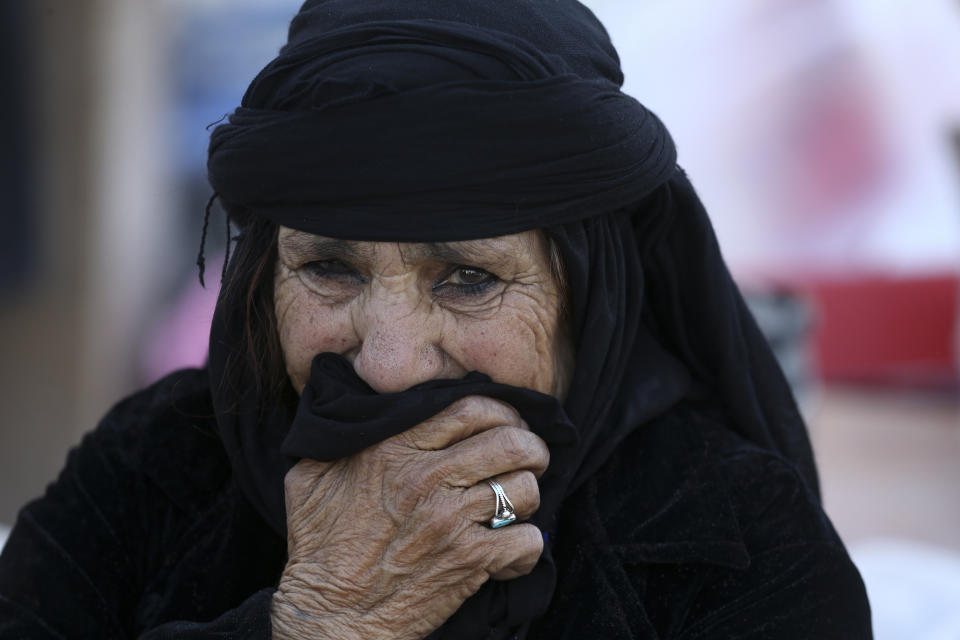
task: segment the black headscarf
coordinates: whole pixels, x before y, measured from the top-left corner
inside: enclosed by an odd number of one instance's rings
[[[704,209],[676,160],[674,145],[660,120],[622,92],[619,60],[603,28],[588,9],[571,0],[415,0],[308,0],[291,24],[288,44],[252,83],[235,113],[212,133],[208,168],[211,184],[228,207],[247,210],[282,225],[327,236],[356,240],[425,242],[476,239],[542,228],[560,250],[567,278],[577,352],[572,388],[562,409],[551,397],[495,383],[477,372],[460,381],[432,381],[398,394],[375,395],[339,356],[317,356],[295,417],[255,395],[252,371],[238,387],[222,384],[226,362],[243,349],[242,328],[219,303],[211,338],[210,367],[221,435],[242,489],[277,532],[284,532],[282,478],[297,457],[329,459],[353,453],[435,414],[457,398],[476,392],[511,402],[551,448],[551,467],[541,480],[542,506],[532,521],[549,535],[544,557],[530,576],[504,583],[489,583],[434,634],[444,638],[496,638],[520,632],[550,604],[555,578],[549,543],[560,502],[598,469],[629,433],[691,395],[725,410],[732,429],[793,462],[816,492],[816,474],[806,432],[786,383],[728,273]]]

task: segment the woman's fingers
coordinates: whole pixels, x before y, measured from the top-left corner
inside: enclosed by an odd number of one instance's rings
[[[496,580],[504,580],[530,574],[542,554],[544,544],[541,531],[533,525],[524,523],[511,525],[507,527],[482,531],[488,560],[486,570],[489,576]]]
[[[395,437],[415,449],[430,451],[443,449],[483,431],[501,426],[510,426],[530,430],[526,423],[512,406],[504,402],[483,396],[467,396],[455,402],[441,412]]]
[[[506,403],[476,396],[461,399],[442,413],[403,433],[346,458],[330,462],[300,461],[290,469],[285,479],[289,559],[278,589],[300,611],[324,619],[355,619],[357,611],[377,611],[377,621],[404,619],[403,626],[424,637],[490,578],[505,579],[530,573],[542,553],[543,541],[538,528],[522,521],[494,530],[487,525],[494,512],[494,491],[484,479],[496,477],[521,520],[535,513],[540,499],[536,478],[550,462],[546,444],[528,429],[516,411]]]
[[[536,477],[531,471],[522,470],[499,475],[493,479],[497,481],[503,489],[504,493],[513,505],[518,520],[524,520],[532,516],[540,506],[540,493]],[[462,495],[462,513],[470,520],[481,523],[488,523],[494,515],[496,506],[496,495],[489,484],[484,480],[466,490]]]
[[[437,460],[434,468],[443,475],[446,483],[465,488],[470,487],[487,478],[519,470],[531,471],[536,477],[541,476],[549,464],[550,454],[546,443],[538,436],[532,432],[513,427],[496,427],[459,442],[436,454]]]

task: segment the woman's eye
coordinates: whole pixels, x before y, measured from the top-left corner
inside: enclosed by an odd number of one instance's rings
[[[476,294],[483,291],[498,281],[497,276],[483,269],[466,266],[458,266],[433,287],[435,291],[447,288],[453,289],[456,293],[467,294]]]
[[[338,260],[319,260],[304,264],[302,268],[312,276],[321,278],[342,280],[343,279],[359,280],[363,277],[358,273],[356,269]]]

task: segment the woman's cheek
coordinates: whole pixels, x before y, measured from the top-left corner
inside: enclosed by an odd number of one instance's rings
[[[287,371],[294,389],[300,393],[309,378],[312,361],[317,354],[325,352],[346,353],[353,347],[355,333],[346,310],[333,308],[314,299],[308,290],[289,298],[277,296],[277,302],[285,301],[289,303],[283,308],[278,304],[277,313],[279,334]]]
[[[476,370],[488,375],[496,382],[535,389],[544,392],[550,392],[552,385],[552,366],[549,349],[539,349],[540,342],[546,344],[543,331],[535,331],[525,319],[513,316],[503,319],[496,319],[459,326],[456,334],[457,344],[447,348],[451,355],[463,364],[467,371]]]

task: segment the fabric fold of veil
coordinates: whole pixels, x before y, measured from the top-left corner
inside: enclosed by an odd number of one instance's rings
[[[246,371],[235,385],[224,383],[226,363],[242,362],[243,325],[219,303],[210,342],[210,371],[220,434],[233,465],[235,478],[253,505],[279,533],[284,533],[283,476],[297,458],[347,455],[411,426],[467,393],[490,395],[512,403],[551,448],[550,470],[541,480],[542,504],[533,521],[552,538],[560,502],[591,476],[628,434],[689,396],[721,407],[739,434],[793,462],[816,493],[817,479],[807,435],[787,385],[727,271],[704,208],[677,163],[674,145],[661,121],[621,90],[620,64],[602,26],[585,7],[571,0],[420,0],[308,0],[292,23],[288,43],[251,84],[239,109],[212,134],[208,167],[211,184],[230,210],[321,235],[356,240],[455,241],[542,228],[562,255],[570,301],[570,324],[577,347],[574,377],[563,407],[541,394],[499,385],[476,373],[456,381],[433,381],[401,393],[374,397],[341,358],[317,357],[296,415],[255,395],[255,372]],[[530,577],[487,585],[430,637],[437,638],[504,638],[524,631],[548,607],[556,581],[548,549]],[[424,411],[406,410],[422,402]]]

